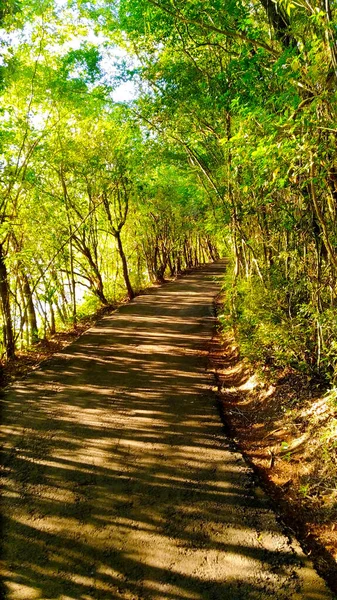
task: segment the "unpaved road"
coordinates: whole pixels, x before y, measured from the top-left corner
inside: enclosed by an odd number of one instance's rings
[[[5,469],[3,546],[5,597],[12,600],[48,599],[69,600],[117,599],[190,600],[305,599],[320,600],[333,598],[296,544],[283,535],[262,494],[256,494],[251,474],[240,456],[231,450],[223,432],[210,388],[211,379],[207,372],[207,348],[213,329],[212,300],[219,287],[216,280],[225,270],[222,262],[201,269],[136,300],[104,319],[65,350],[11,389],[3,401],[3,432],[5,436]]]

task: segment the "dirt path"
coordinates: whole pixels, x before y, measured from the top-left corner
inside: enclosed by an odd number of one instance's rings
[[[219,288],[216,279],[223,273],[224,265],[219,263],[204,268],[136,300],[103,320],[50,362],[13,387],[3,400],[3,418],[6,450],[3,507],[4,559],[6,598],[13,600],[47,599],[68,600],[118,599],[189,600],[306,599],[321,600],[333,598],[296,545],[283,535],[262,494],[255,490],[251,474],[238,454],[230,450],[222,429],[210,388],[211,382],[206,370],[208,345],[213,329],[212,298]]]

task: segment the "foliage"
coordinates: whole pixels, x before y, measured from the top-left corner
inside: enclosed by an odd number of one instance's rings
[[[113,75],[105,72],[102,63],[107,42],[94,36],[88,41],[92,18],[86,9],[79,12],[75,6],[47,2],[34,13],[32,3],[4,13],[5,66],[0,113],[0,290],[2,309],[2,355],[11,358],[17,347],[25,346],[81,317],[89,310],[120,300],[126,293],[132,298],[134,291],[156,279],[162,280],[167,275],[209,259],[214,249],[211,232],[206,231],[205,193],[199,187],[183,160],[181,151],[165,140],[152,137],[129,106],[112,102],[111,95],[115,85]]]
[[[248,280],[242,280],[233,288],[233,277],[228,277],[224,289],[228,300],[235,302],[235,312],[227,311],[222,318],[225,328],[234,327],[239,342],[242,355],[248,357],[251,362],[263,364],[275,368],[282,368],[289,366],[308,373],[314,366],[309,363],[310,350],[314,345],[312,324],[304,310],[291,318],[287,313],[287,290],[271,286],[265,287],[256,275]]]
[[[285,364],[335,380],[337,360],[336,343],[336,285],[337,281],[336,232],[337,178],[336,134],[337,50],[335,35],[336,18],[334,5],[305,2],[217,2],[150,0],[123,0],[115,4],[100,1],[57,3],[6,3],[1,14],[4,36],[2,107],[0,118],[1,169],[0,265],[5,283],[2,290],[4,344],[10,354],[8,339],[31,337],[34,326],[33,311],[41,312],[37,320],[53,330],[52,313],[73,320],[86,289],[101,302],[110,303],[123,288],[131,298],[136,288],[218,255],[220,249],[234,255],[230,305],[243,349],[255,360]],[[133,80],[138,87],[138,98],[128,104],[111,101],[116,86]]]

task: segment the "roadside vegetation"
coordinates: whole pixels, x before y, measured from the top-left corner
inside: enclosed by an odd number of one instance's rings
[[[0,351],[3,360],[12,360],[18,351],[29,349],[43,339],[67,328],[103,306],[114,305],[126,296],[130,299],[141,289],[154,282],[162,282],[166,276],[172,277],[185,269],[216,258],[218,254],[213,215],[208,212],[206,192],[197,184],[181,150],[174,147],[170,141],[152,135],[137,116],[134,107],[113,101],[111,95],[116,84],[114,76],[106,83],[107,74],[99,66],[104,56],[94,44],[87,41],[93,21],[81,16],[75,6],[68,9],[64,3],[9,3],[2,17],[2,44],[0,134],[0,290],[2,313]],[[98,43],[98,33],[92,37]]]
[[[233,330],[228,326],[225,332],[221,328],[213,341],[211,353],[211,365],[216,378],[219,406],[226,429],[257,474],[260,482],[274,501],[274,505],[291,531],[295,533],[313,560],[317,569],[329,583],[332,590],[337,593],[336,581],[337,543],[336,527],[337,511],[337,456],[336,447],[337,425],[337,409],[335,391],[326,390],[326,384],[318,379],[314,379],[294,368],[288,366],[271,368],[261,361],[252,363],[240,350]]]

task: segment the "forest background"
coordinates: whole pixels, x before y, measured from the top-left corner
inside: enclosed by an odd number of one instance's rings
[[[337,359],[336,282],[337,274],[336,203],[337,199],[336,118],[337,55],[335,6],[329,2],[259,0],[255,2],[231,1],[122,0],[118,2],[69,0],[4,0],[1,10],[0,213],[0,290],[2,314],[1,339],[3,359],[11,359],[17,350],[27,347],[102,305],[112,304],[127,294],[130,299],[141,287],[223,254],[231,259],[226,282],[227,300],[222,320],[234,326],[243,353],[252,360],[278,368],[286,365],[335,384]]]

